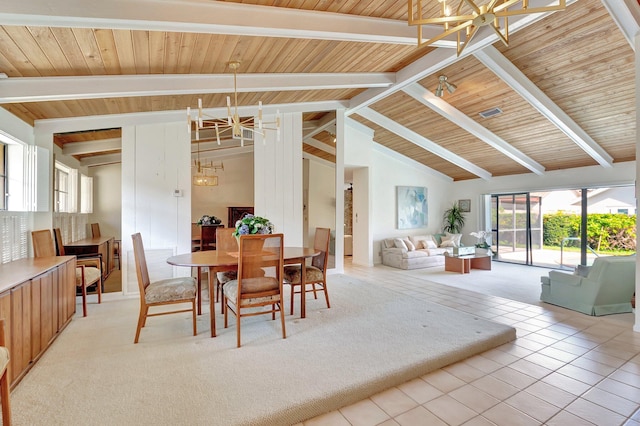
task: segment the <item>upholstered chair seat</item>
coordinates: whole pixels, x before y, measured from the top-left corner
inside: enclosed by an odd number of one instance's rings
[[[243,294],[260,293],[260,292],[277,290],[279,285],[275,278],[271,277],[264,277],[260,278],[248,278],[243,281]],[[280,294],[272,294],[262,297],[245,297],[240,299],[241,307],[252,305],[258,303],[276,303],[280,301]],[[234,303],[237,299],[238,287],[238,280],[233,280],[226,283],[223,287],[223,292],[230,299],[230,303]]]
[[[84,269],[84,274],[86,282],[98,283],[100,279],[101,273],[99,269],[94,267],[87,267],[83,268],[76,268],[76,286],[80,287],[83,284],[82,269]]]
[[[284,275],[286,283],[299,284],[301,283],[301,265],[289,265],[284,267]],[[314,266],[306,266],[306,282],[320,281],[324,281],[324,275],[322,270]]]
[[[195,298],[196,292],[196,280],[192,277],[177,277],[151,282],[147,288],[144,296],[146,303],[151,304],[156,303],[182,300]]]

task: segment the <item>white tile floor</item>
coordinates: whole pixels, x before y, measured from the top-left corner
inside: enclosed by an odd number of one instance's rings
[[[586,425],[627,425],[640,426],[640,333],[632,332],[633,314],[593,317],[545,304],[536,306],[429,282],[390,268],[370,268],[347,265],[345,273],[400,292],[511,325],[517,329],[517,339],[513,342],[449,366],[385,391],[362,401],[304,422],[304,426],[339,425],[367,426],[382,425],[422,426],[427,425],[559,425],[563,426]],[[538,273],[536,269],[523,267],[523,273]]]

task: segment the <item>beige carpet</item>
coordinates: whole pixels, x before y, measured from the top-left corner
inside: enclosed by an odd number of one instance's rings
[[[288,425],[342,407],[441,367],[515,339],[515,329],[441,306],[414,299],[347,276],[330,276],[331,310],[326,308],[321,300],[309,300],[307,319],[286,316],[287,340],[281,339],[280,321],[271,321],[268,314],[243,320],[243,348],[235,348],[235,327],[222,328],[222,317],[218,314],[218,338],[209,338],[208,313],[198,318],[198,337],[191,336],[189,314],[180,314],[149,318],[137,346],[133,344],[138,307],[137,300],[107,302],[100,305],[90,304],[88,318],[76,317],[48,351],[11,394],[15,425],[167,425],[171,424],[210,425]]]

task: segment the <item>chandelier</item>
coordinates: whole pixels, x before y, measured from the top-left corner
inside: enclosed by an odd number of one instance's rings
[[[219,169],[224,171],[224,166],[222,162],[218,165],[208,161],[201,162],[200,157],[199,140],[197,143],[197,154],[193,164],[195,171],[192,180],[193,185],[198,186],[218,186],[218,176],[214,174]]]
[[[241,63],[237,61],[228,62],[229,68],[233,70],[234,86],[234,104],[232,108],[230,96],[226,97],[227,109],[227,117],[223,118],[218,118],[203,114],[202,99],[198,98],[198,105],[197,116],[195,120],[191,116],[191,108],[187,106],[188,126],[188,131],[190,135],[192,131],[192,123],[195,122],[195,139],[200,141],[200,131],[209,129],[213,129],[215,133],[217,144],[221,144],[220,137],[228,132],[233,139],[239,139],[243,147],[245,139],[253,140],[255,134],[259,134],[264,137],[267,130],[276,131],[278,140],[280,139],[280,124],[279,111],[276,112],[276,119],[272,122],[264,122],[262,118],[262,102],[259,100],[257,120],[255,117],[243,118],[239,117],[238,106],[237,77],[237,70]]]
[[[501,41],[508,46],[509,33],[508,18],[512,16],[548,12],[565,9],[566,0],[554,0],[553,4],[547,6],[529,7],[530,0],[484,0],[484,4],[478,5],[479,0],[450,0],[450,3],[458,2],[457,8],[453,9],[447,4],[447,0],[438,0],[439,6],[433,7],[436,2],[419,0],[408,0],[408,24],[418,26],[418,47],[427,46],[452,34],[457,33],[456,47],[458,56],[471,41],[480,27],[487,26],[491,27]],[[427,40],[423,38],[422,26],[430,24],[441,25],[443,29],[442,33]]]

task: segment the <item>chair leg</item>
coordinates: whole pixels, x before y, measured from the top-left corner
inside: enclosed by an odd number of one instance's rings
[[[222,312],[224,316],[224,328],[227,328],[228,326],[228,314],[227,299],[223,292],[222,308]]]
[[[290,284],[291,291],[290,292],[291,297],[290,298],[290,315],[293,315],[294,307],[294,285],[292,284]]]
[[[192,301],[192,305],[193,323],[193,335],[196,336],[197,334],[196,315],[196,301],[194,298]]]
[[[330,308],[330,304],[329,299],[327,287],[326,280],[322,283],[322,286],[324,291],[327,307],[328,308]]]
[[[3,426],[10,426],[11,424],[10,394],[9,382],[8,373],[6,367],[0,379],[0,397],[2,416],[2,420]]]
[[[87,304],[86,300],[87,296],[86,287],[83,283],[82,288],[82,299],[83,313],[83,317],[86,317],[87,315]]]
[[[241,346],[241,330],[240,328],[241,324],[240,315],[240,309],[241,308],[237,307],[236,318],[237,338],[237,347],[240,348]]]
[[[144,327],[146,320],[146,316],[148,311],[148,307],[145,305],[146,306],[141,306],[140,310],[139,317],[134,343],[138,343],[140,332],[142,327],[143,328]]]
[[[97,287],[98,299],[98,304],[101,304],[102,292],[102,277],[98,283]]]
[[[280,308],[281,323],[282,329],[283,339],[286,339],[285,320],[284,317],[284,314],[282,302],[281,300],[278,304]]]

